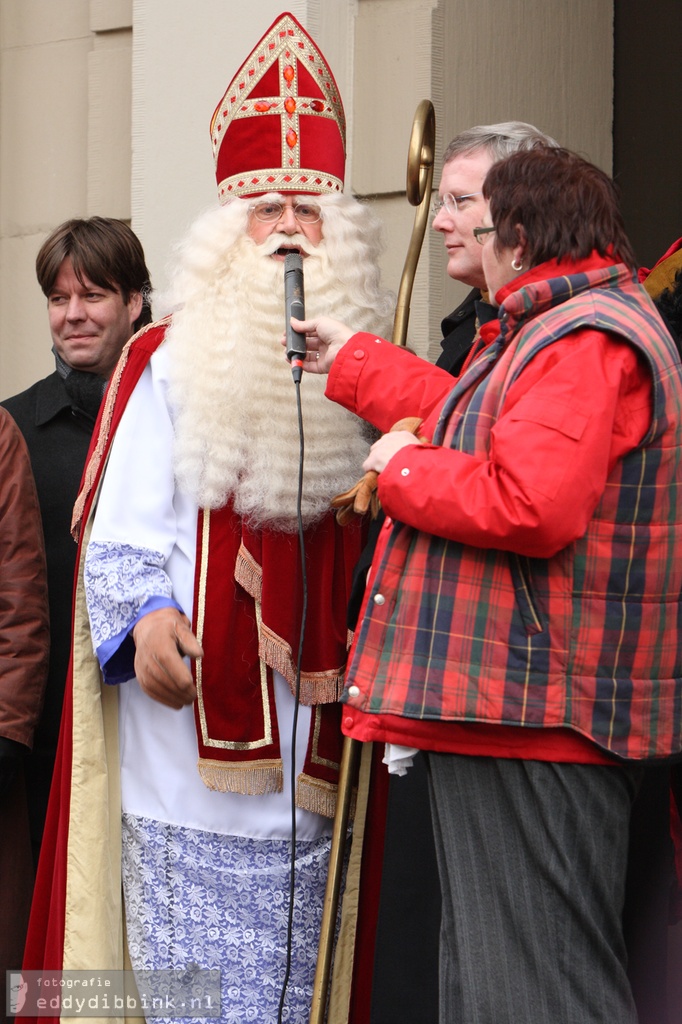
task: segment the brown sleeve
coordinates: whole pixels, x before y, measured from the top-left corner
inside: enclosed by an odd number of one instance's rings
[[[30,746],[42,703],[47,673],[49,636],[46,572],[42,528],[37,496],[25,442],[11,417],[0,407],[0,736]]]

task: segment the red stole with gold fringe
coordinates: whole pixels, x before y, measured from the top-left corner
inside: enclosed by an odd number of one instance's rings
[[[229,504],[222,509],[199,512],[193,627],[205,654],[194,666],[197,694],[195,713],[201,778],[210,789],[255,795],[282,791],[283,773],[272,674],[275,669],[286,679],[294,693],[303,604],[303,578],[298,534],[265,529],[252,530]],[[362,529],[358,523],[340,529],[331,513],[304,533],[308,596],[300,685],[300,703],[314,706],[304,771],[297,780],[297,805],[333,818],[335,807],[335,789],[341,750],[340,699],[349,638],[345,624],[353,570],[361,551]]]

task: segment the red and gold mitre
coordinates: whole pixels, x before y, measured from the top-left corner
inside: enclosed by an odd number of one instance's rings
[[[231,81],[211,120],[211,135],[220,203],[234,196],[257,196],[268,192],[339,193],[343,190],[345,161],[345,115],[336,82],[320,50],[291,13],[284,13],[270,27]]]

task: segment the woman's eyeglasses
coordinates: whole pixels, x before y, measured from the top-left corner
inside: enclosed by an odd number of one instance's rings
[[[489,234],[495,231],[495,227],[477,227],[473,229],[473,234],[476,240],[480,245],[484,245],[488,238]]]

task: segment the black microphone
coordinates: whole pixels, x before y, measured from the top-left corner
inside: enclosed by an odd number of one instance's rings
[[[300,382],[301,378],[303,361],[306,355],[306,340],[305,335],[293,329],[290,322],[292,316],[301,320],[305,319],[302,259],[300,253],[292,251],[287,254],[285,258],[284,283],[285,287],[285,312],[286,356],[292,365],[292,373],[296,383]]]

